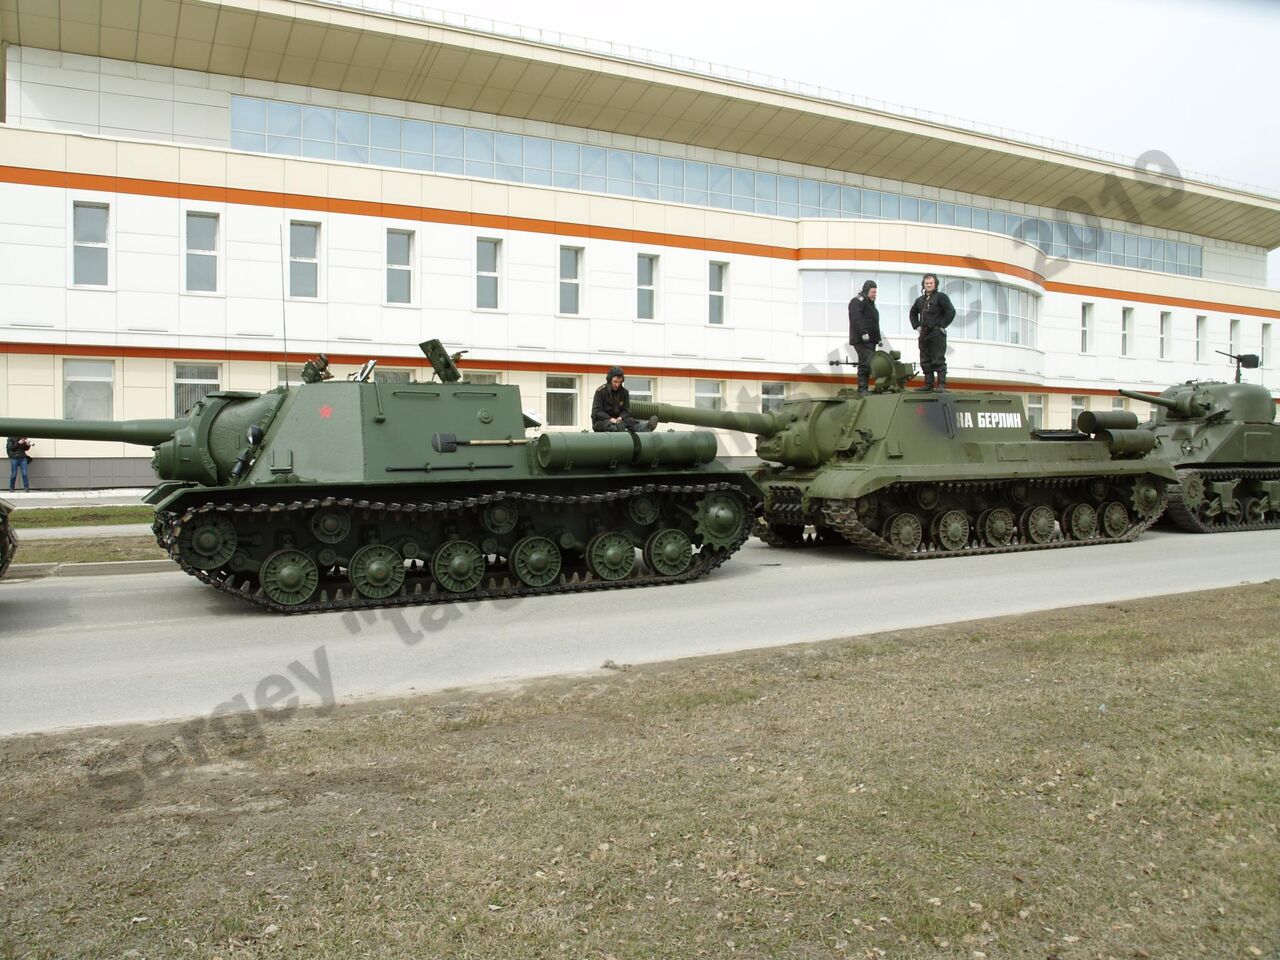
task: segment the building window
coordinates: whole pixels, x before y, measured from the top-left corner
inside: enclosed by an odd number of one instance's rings
[[[639,254],[637,260],[637,319],[652,320],[656,318],[656,280],[658,255]]]
[[[193,406],[210,393],[220,390],[220,367],[216,364],[199,364],[177,363],[175,367],[174,394],[174,414],[178,417],[186,416]]]
[[[1240,319],[1230,319],[1229,332],[1229,352],[1234,355],[1240,352],[1239,346],[1240,342]]]
[[[726,312],[726,297],[728,264],[723,262],[711,262],[709,266],[709,306],[708,323],[715,325],[721,325],[725,322]]]
[[[1259,358],[1260,366],[1265,367],[1268,365],[1272,354],[1272,325],[1264,322],[1261,326],[1261,342]]]
[[[376,367],[374,374],[374,379],[378,382],[393,384],[405,384],[413,382],[413,371],[408,369],[389,369],[381,367]]]
[[[463,371],[463,378],[466,382],[479,385],[500,384],[501,380],[499,373],[493,372],[469,371]]]
[[[301,298],[315,298],[319,297],[318,284],[319,251],[318,240],[320,228],[318,223],[290,221],[290,296]]]
[[[481,309],[499,309],[499,291],[500,241],[495,239],[476,239],[476,308]]]
[[[1123,307],[1121,319],[1121,337],[1120,356],[1130,356],[1131,338],[1133,326],[1133,308],[1129,307]],[[1082,333],[1082,342],[1085,337]],[[1082,348],[1082,352],[1088,351]]]
[[[778,410],[787,399],[787,384],[782,382],[764,382],[762,386],[762,393],[761,408],[763,413],[769,413]]]
[[[411,304],[413,295],[413,243],[414,235],[412,231],[388,229],[386,239],[386,302],[394,304]]]
[[[1091,352],[1092,344],[1093,303],[1082,303],[1081,308],[1080,339],[1080,352],[1086,354]]]
[[[1071,407],[1071,427],[1076,428],[1079,415],[1088,409],[1088,396],[1076,396],[1072,395],[1070,399]]]
[[[71,420],[113,420],[113,396],[114,362],[107,360],[64,360],[63,418]]]
[[[1128,410],[1128,400],[1123,397],[1112,397],[1112,411],[1121,412]]]
[[[546,426],[576,426],[577,420],[579,385],[579,376],[548,375],[546,379]]]
[[[277,385],[295,385],[302,383],[301,376],[304,365],[298,364],[279,364],[277,367]]]
[[[1207,357],[1207,317],[1202,315],[1196,316],[1196,339],[1195,343],[1196,355],[1197,362],[1204,361]]]
[[[73,285],[108,286],[108,220],[109,208],[107,204],[77,203],[73,204]]]
[[[648,377],[634,377],[628,376],[625,381],[625,385],[632,401],[653,402],[653,379]]]
[[[1168,359],[1172,349],[1172,317],[1171,312],[1161,312],[1159,324],[1159,347],[1158,358],[1163,359]]]
[[[582,249],[562,246],[559,251],[559,313],[563,315],[577,315],[581,313],[581,287]]]
[[[217,235],[218,225],[218,214],[189,212],[186,215],[186,291],[191,292],[216,292],[218,288]]]
[[[1043,428],[1045,399],[1045,395],[1041,394],[1029,394],[1027,401],[1027,416],[1029,428],[1034,430]]]
[[[718,411],[723,409],[723,382],[712,380],[695,380],[695,408],[714,410]]]

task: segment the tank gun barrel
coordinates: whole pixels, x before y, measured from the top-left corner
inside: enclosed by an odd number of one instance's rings
[[[632,415],[641,420],[655,415],[661,422],[681,423],[701,427],[726,429],[766,436],[771,436],[781,428],[774,415],[763,413],[717,411],[641,401],[633,401],[631,405]]]
[[[1204,415],[1209,406],[1189,391],[1182,393],[1175,397],[1163,397],[1119,388],[1118,393],[1123,396],[1155,405],[1163,408],[1176,418],[1191,418]]]
[[[47,439],[93,440],[122,442],[153,447],[173,437],[177,431],[188,425],[187,419],[148,419],[119,421],[0,418],[0,435]]]

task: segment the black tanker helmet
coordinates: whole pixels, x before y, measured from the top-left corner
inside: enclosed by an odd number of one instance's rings
[[[609,370],[606,376],[606,382],[611,383],[612,378],[616,376],[622,377],[625,382],[625,375],[623,369],[618,366],[612,366]]]
[[[866,280],[864,283],[860,292],[860,295],[866,298],[870,290],[879,286],[874,280]]]

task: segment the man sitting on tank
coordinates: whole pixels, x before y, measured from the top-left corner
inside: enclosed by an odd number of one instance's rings
[[[594,432],[646,432],[655,430],[658,420],[656,416],[650,417],[645,423],[641,423],[632,416],[629,401],[629,393],[623,385],[625,374],[621,367],[615,366],[608,371],[605,382],[595,392],[591,417]]]

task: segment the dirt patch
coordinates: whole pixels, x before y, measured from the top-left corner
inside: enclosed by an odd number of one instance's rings
[[[5,741],[0,786],[0,956],[211,956],[827,957],[1274,957],[1280,946],[1280,588],[1274,583],[1172,598],[1107,605],[609,672],[599,677],[531,684],[519,690],[416,698],[294,716],[209,745],[200,765],[161,764],[184,750],[180,727],[147,727]],[[119,768],[152,770],[139,795],[121,804],[101,782]]]
[[[93,538],[78,540],[56,540],[20,539],[15,561],[20,564],[57,562],[64,563],[80,563],[137,560],[167,559],[167,553],[158,546],[153,536],[134,536],[133,537]]]

